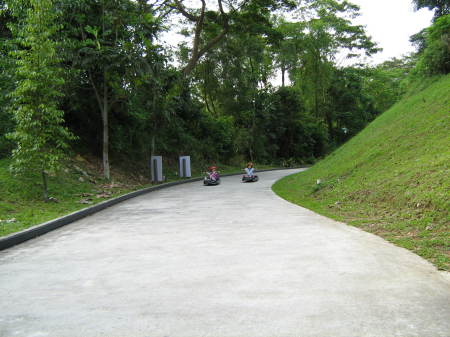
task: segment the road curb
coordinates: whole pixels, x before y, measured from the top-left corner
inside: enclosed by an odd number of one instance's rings
[[[0,251],[11,247],[42,235],[80,219],[100,211],[121,202],[144,194],[182,184],[194,182],[203,180],[203,177],[198,177],[166,183],[142,189],[137,191],[131,192],[115,198],[107,200],[92,206],[74,212],[67,215],[26,229],[0,238]],[[277,168],[275,169],[258,170],[257,172],[263,172],[279,170],[294,169],[296,168]],[[230,173],[221,175],[222,177],[236,175],[240,175],[243,173]]]

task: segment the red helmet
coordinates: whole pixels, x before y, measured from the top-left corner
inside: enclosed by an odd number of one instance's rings
[[[217,167],[215,166],[211,166],[207,169],[211,171],[213,170],[217,170]]]

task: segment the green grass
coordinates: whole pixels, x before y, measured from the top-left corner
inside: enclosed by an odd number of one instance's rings
[[[83,199],[90,198],[92,203],[95,204],[115,196],[128,192],[138,186],[133,186],[122,184],[110,186],[107,182],[96,179],[96,183],[89,182],[85,177],[83,182],[77,180],[84,175],[73,169],[64,171],[53,177],[49,177],[49,195],[57,199],[59,202],[44,202],[42,196],[41,181],[39,177],[17,178],[10,175],[8,168],[11,160],[4,159],[0,161],[0,221],[0,236],[4,236],[27,228],[34,225],[71,213],[72,212],[92,205],[79,203]],[[104,192],[111,193],[108,197],[104,196],[99,198],[96,197]],[[4,221],[14,219],[17,221],[11,222]],[[78,162],[77,166],[82,166]]]
[[[44,202],[42,196],[41,180],[39,176],[24,178],[13,177],[9,171],[10,159],[0,159],[0,237],[10,234],[65,215],[111,198],[136,190],[148,187],[153,185],[142,174],[136,173],[136,168],[131,165],[127,167],[122,166],[121,170],[113,170],[112,175],[113,184],[102,179],[101,176],[100,165],[89,162],[77,155],[78,160],[72,160],[66,165],[66,169],[54,176],[49,178],[49,195],[56,198],[59,202]],[[218,165],[221,174],[230,173],[241,173],[243,168],[227,165]],[[167,182],[174,181],[180,179],[176,174],[176,168],[170,167],[164,167]],[[192,174],[195,178],[203,175],[205,167],[192,167]],[[79,201],[89,199],[90,204],[83,204]],[[80,169],[88,173],[89,179],[82,173]],[[258,166],[258,168],[271,168],[267,166]],[[79,181],[81,176],[84,181]]]
[[[355,137],[307,171],[284,178],[273,186],[273,190],[285,199],[337,220],[345,222],[381,236],[398,245],[411,250],[435,264],[439,269],[450,270],[450,75],[435,80],[425,88],[417,88],[405,98],[379,117]]]

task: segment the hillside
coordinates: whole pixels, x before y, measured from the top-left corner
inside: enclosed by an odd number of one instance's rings
[[[361,228],[366,231],[374,233],[400,246],[409,249],[432,262],[440,269],[450,270],[450,169],[450,76],[445,76],[435,81],[422,90],[417,89],[371,123],[355,137],[307,171],[282,179],[273,186],[274,191],[287,200],[313,210],[319,213]]]

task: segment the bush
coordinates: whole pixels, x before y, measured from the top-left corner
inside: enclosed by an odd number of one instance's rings
[[[13,130],[13,122],[10,117],[6,112],[5,110],[0,108],[0,159],[4,157],[8,157],[11,153],[12,148],[14,147],[14,143],[10,140],[5,137],[7,133],[12,132]]]
[[[448,74],[450,71],[450,14],[441,17],[436,20],[433,25],[428,28],[426,32],[426,46],[421,55],[417,64],[416,69],[417,72],[425,75]]]

